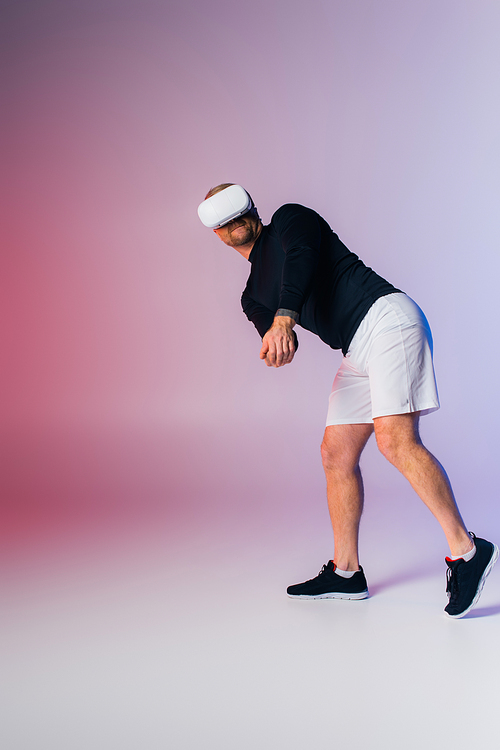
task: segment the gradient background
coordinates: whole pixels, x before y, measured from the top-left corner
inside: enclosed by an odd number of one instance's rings
[[[353,252],[421,304],[432,325],[442,410],[422,422],[423,438],[448,469],[466,522],[478,534],[500,539],[500,517],[497,507],[498,342],[500,62],[500,4],[495,0],[317,0],[244,3],[142,0],[5,0],[2,4],[2,215],[1,298],[2,578],[6,611],[4,641],[4,748],[305,747],[330,747],[333,728],[357,726],[359,706],[343,702],[341,718],[332,716],[331,674],[312,674],[306,659],[295,673],[292,659],[317,637],[289,606],[275,611],[286,585],[313,575],[333,552],[319,453],[329,390],[341,356],[299,328],[300,350],[291,367],[269,370],[258,359],[260,340],[241,312],[239,300],[250,267],[199,223],[195,209],[209,187],[230,180],[249,189],[266,224],[279,205],[290,200],[318,209]],[[433,709],[411,732],[381,706],[398,705],[400,718],[426,691],[401,704],[402,663],[422,664],[410,638],[393,651],[394,621],[412,629],[416,620],[407,586],[415,585],[422,625],[436,648],[465,655],[456,676],[463,681],[476,658],[493,668],[488,648],[500,615],[500,590],[493,575],[483,618],[468,620],[470,639],[460,644],[441,618],[444,541],[440,528],[370,443],[363,461],[368,504],[362,529],[363,559],[374,596],[361,625],[348,614],[335,633],[379,633],[379,646],[366,640],[361,664],[367,665],[389,633],[382,669],[391,671],[379,710],[367,711],[383,662],[367,674],[365,701],[372,747],[430,747],[440,732],[458,749],[473,741],[437,705],[450,685],[450,662],[420,674],[414,685],[434,684]],[[330,609],[321,606],[305,617],[320,617],[325,649],[331,642]],[[490,730],[483,703],[471,728]],[[359,691],[346,661],[341,683]],[[299,728],[291,720],[307,707]]]

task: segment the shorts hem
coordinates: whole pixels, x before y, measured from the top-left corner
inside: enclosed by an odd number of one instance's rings
[[[420,408],[409,408],[396,411],[390,410],[379,413],[368,419],[350,418],[342,418],[331,420],[327,420],[326,427],[330,426],[364,424],[373,424],[373,420],[380,417],[395,416],[419,412],[420,416],[424,416],[440,409],[440,405],[434,403]]]
[[[344,425],[367,424],[373,424],[373,419],[365,420],[355,419],[351,419],[345,418],[347,419],[339,419],[332,421],[327,421],[325,427],[332,426]]]
[[[433,403],[418,407],[412,406],[407,408],[395,410],[387,410],[373,414],[372,419],[388,416],[394,416],[419,412],[421,416],[424,416],[438,410],[441,405]]]

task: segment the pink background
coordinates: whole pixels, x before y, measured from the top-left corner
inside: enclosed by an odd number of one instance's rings
[[[16,582],[47,567],[48,581],[93,539],[103,560],[136,540],[136,552],[156,543],[179,551],[175,564],[202,555],[218,565],[241,554],[271,561],[286,548],[289,564],[285,584],[305,577],[291,550],[301,548],[312,574],[332,553],[319,452],[329,391],[341,356],[299,329],[300,351],[291,366],[271,371],[258,360],[259,338],[241,312],[239,300],[250,267],[199,222],[195,210],[209,187],[230,180],[249,189],[266,223],[279,205],[291,200],[318,209],[351,250],[421,304],[432,326],[442,410],[422,422],[423,439],[448,470],[467,524],[479,534],[500,537],[497,489],[499,243],[500,5],[494,0],[352,0],[213,2],[138,0],[24,0],[4,3],[1,35],[3,120],[1,304],[2,316],[2,554]],[[446,552],[442,532],[403,481],[369,445],[364,464],[368,503],[362,533],[368,561],[382,548],[390,569],[405,555],[427,547],[438,562]]]
[[[258,360],[259,339],[240,312],[239,298],[249,267],[199,224],[195,208],[208,187],[221,181],[239,181],[252,192],[265,222],[282,202],[299,201],[322,212],[350,248],[420,303],[430,320],[435,339],[437,372],[443,409],[424,426],[456,484],[464,507],[487,503],[494,490],[498,353],[494,325],[497,315],[499,159],[498,30],[500,7],[492,2],[419,2],[208,3],[100,2],[13,2],[4,10],[4,206],[2,428],[13,455],[7,464],[7,505],[45,507],[76,491],[72,505],[106,504],[111,489],[141,491],[141,506],[156,494],[181,513],[177,496],[203,485],[207,491],[220,483],[234,494],[249,486],[266,493],[276,480],[268,452],[280,466],[277,503],[318,479],[316,468],[301,459],[303,434],[320,442],[326,402],[339,357],[305,332],[294,367],[269,372]],[[97,456],[91,446],[102,438],[105,443]],[[64,493],[48,487],[64,481]],[[56,457],[61,439],[64,456]]]

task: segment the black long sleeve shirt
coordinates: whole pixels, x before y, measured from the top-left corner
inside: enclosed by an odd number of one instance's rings
[[[276,310],[283,308],[298,312],[300,326],[316,334],[333,349],[340,349],[346,354],[353,336],[366,313],[376,299],[399,290],[374,272],[343,244],[324,219],[313,210],[297,204],[287,204],[276,210],[269,225],[264,227],[249,256],[252,269],[241,299],[243,311],[262,337],[272,325]]]

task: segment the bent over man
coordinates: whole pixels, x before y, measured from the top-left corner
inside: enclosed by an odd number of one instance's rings
[[[294,328],[297,324],[317,335],[333,349],[342,349],[343,360],[335,378],[330,398],[325,432],[321,450],[327,485],[327,498],[334,536],[334,556],[313,579],[288,587],[288,595],[295,598],[325,598],[362,599],[368,596],[367,582],[358,557],[358,534],[363,505],[363,484],[359,464],[360,456],[372,432],[383,455],[403,474],[443,528],[450,550],[447,562],[447,615],[462,618],[477,603],[485,580],[499,556],[498,546],[467,531],[459,512],[447,475],[435,457],[424,447],[419,435],[419,417],[439,408],[432,358],[432,339],[427,320],[415,302],[369,268],[343,244],[324,219],[314,211],[297,204],[287,204],[276,210],[269,225],[264,226],[250,196],[241,186],[225,183],[211,189],[197,211],[203,223],[250,262],[251,270],[242,298],[243,311],[262,337],[261,359],[270,367],[280,367],[292,362],[298,343]]]

